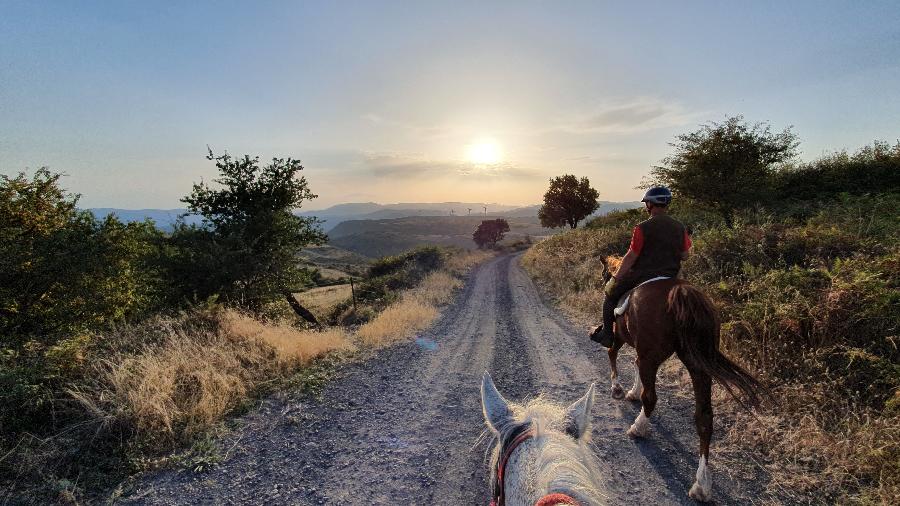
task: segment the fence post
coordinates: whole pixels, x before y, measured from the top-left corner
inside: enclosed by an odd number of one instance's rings
[[[350,279],[351,291],[353,302],[354,311],[358,310],[357,309],[357,304],[355,292],[355,288],[353,282],[353,277],[351,276],[348,278]]]

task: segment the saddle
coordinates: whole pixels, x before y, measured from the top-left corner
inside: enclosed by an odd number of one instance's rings
[[[671,279],[671,277],[665,276],[658,276],[645,281],[639,284],[624,294],[619,300],[614,311],[616,317],[623,315],[628,307],[632,292],[643,285],[660,280]]]

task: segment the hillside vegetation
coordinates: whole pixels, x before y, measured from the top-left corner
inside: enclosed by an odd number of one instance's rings
[[[795,496],[799,502],[828,503],[891,504],[900,496],[900,208],[900,145],[875,144],[852,155],[842,153],[773,173],[769,190],[775,198],[731,216],[732,228],[718,215],[681,202],[673,207],[672,214],[694,229],[692,257],[683,265],[683,276],[713,298],[722,315],[722,349],[773,387],[776,401],[755,417],[736,410],[724,396],[720,401],[726,412],[726,444],[750,447],[765,455],[772,475],[771,486]],[[585,228],[553,236],[532,247],[521,260],[526,268],[563,305],[593,321],[600,319],[602,296],[600,256],[622,256],[627,250],[632,227],[646,216],[636,209],[598,218]]]

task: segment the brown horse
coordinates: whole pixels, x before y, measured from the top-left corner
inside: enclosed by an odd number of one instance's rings
[[[700,458],[695,481],[688,494],[692,499],[709,502],[712,498],[712,480],[707,466],[713,426],[713,414],[711,400],[711,383],[713,378],[721,383],[729,393],[745,406],[737,394],[743,393],[751,405],[757,405],[761,394],[766,394],[765,388],[746,371],[719,352],[719,337],[720,325],[716,309],[708,297],[683,279],[665,279],[641,285],[632,292],[628,307],[622,315],[617,317],[614,328],[615,342],[608,351],[611,367],[612,396],[617,399],[623,398],[623,390],[619,383],[616,362],[619,349],[627,343],[636,349],[634,386],[624,397],[629,400],[642,402],[642,411],[627,432],[632,437],[646,437],[649,432],[649,418],[652,414],[657,400],[655,385],[657,372],[661,364],[675,352],[690,374],[695,396],[695,422],[700,441]],[[605,277],[611,276],[607,267]]]

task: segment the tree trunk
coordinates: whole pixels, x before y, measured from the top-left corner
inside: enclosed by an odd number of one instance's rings
[[[316,326],[317,328],[321,329],[322,325],[318,321],[315,316],[298,302],[292,292],[285,290],[283,294],[288,303],[297,315]]]

